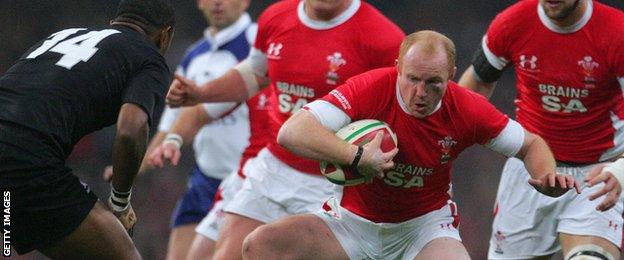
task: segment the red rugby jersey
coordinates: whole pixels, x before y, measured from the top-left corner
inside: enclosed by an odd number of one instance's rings
[[[374,179],[373,183],[337,188],[342,190],[337,195],[340,200],[341,206],[356,214],[374,222],[396,223],[410,219],[440,208],[446,204],[449,197],[448,191],[451,180],[451,170],[452,164],[462,150],[476,143],[483,144],[496,137],[505,127],[510,119],[500,112],[483,97],[459,86],[453,82],[449,82],[447,90],[441,102],[441,107],[429,116],[419,119],[407,113],[404,104],[400,98],[397,83],[397,71],[394,66],[370,71],[350,79],[343,85],[332,91],[322,99],[341,109],[354,121],[365,119],[376,119],[386,122],[397,135],[399,152],[394,159],[395,167],[385,175],[384,179]]]
[[[624,85],[624,12],[590,0],[586,13],[578,23],[567,28],[557,27],[547,18],[537,0],[526,0],[509,7],[497,16],[491,24],[483,41],[482,46],[490,63],[501,70],[508,65],[514,65],[517,79],[516,118],[526,129],[543,137],[551,148],[557,160],[580,163],[592,163],[611,158],[624,152],[624,111],[622,93]]]
[[[291,153],[276,143],[276,136],[283,123],[295,112],[309,102],[323,96],[350,77],[375,68],[393,65],[398,55],[399,47],[404,35],[400,29],[372,6],[359,0],[354,0],[349,8],[339,16],[328,22],[320,22],[309,19],[303,10],[303,1],[295,0],[285,0],[270,6],[260,17],[258,23],[258,34],[254,46],[266,56],[268,64],[268,75],[271,80],[270,86],[273,90],[271,98],[270,124],[272,136],[268,148],[278,158],[295,169],[312,174],[320,174],[318,162],[302,158]]]

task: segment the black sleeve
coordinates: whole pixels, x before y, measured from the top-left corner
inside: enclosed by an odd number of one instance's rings
[[[152,128],[154,112],[161,112],[164,108],[165,101],[164,99],[167,92],[170,81],[169,69],[163,64],[151,63],[145,66],[132,77],[126,87],[123,93],[123,103],[133,103],[140,106],[148,115],[150,128]]]
[[[486,57],[482,47],[481,45],[475,53],[472,60],[472,64],[475,72],[482,82],[487,83],[491,83],[497,81],[501,77],[503,70],[499,70],[490,64]]]

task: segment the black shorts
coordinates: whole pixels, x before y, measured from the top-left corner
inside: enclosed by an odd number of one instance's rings
[[[79,179],[66,167],[62,164],[52,165],[33,165],[32,155],[27,152],[16,147],[0,142],[0,185],[0,191],[6,201],[8,192],[9,208],[4,201],[3,208],[3,228],[10,232],[10,244],[20,255],[38,249],[42,249],[60,241],[76,229],[86,217],[97,201],[96,197],[86,184],[81,183]],[[7,216],[8,215],[10,225],[6,224]],[[8,207],[9,214],[5,214]]]

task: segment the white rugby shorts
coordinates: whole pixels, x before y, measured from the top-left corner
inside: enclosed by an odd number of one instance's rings
[[[244,170],[246,178],[241,189],[235,196],[231,203],[224,208],[226,212],[238,214],[247,217],[266,223],[270,223],[287,216],[315,212],[321,208],[323,202],[333,195],[333,184],[321,176],[306,174],[292,168],[275,157],[269,150],[265,148],[259,152],[257,157],[248,161]]]
[[[564,233],[576,235],[588,235],[601,237],[610,241],[617,247],[621,247],[623,222],[622,214],[623,210],[622,196],[613,208],[605,212],[600,212],[595,209],[605,196],[589,202],[588,197],[602,188],[605,184],[598,184],[591,188],[586,185],[584,178],[595,165],[591,165],[580,167],[558,167],[557,172],[572,175],[582,186],[582,193],[577,195],[575,191],[570,191],[558,198],[551,198],[536,191],[527,181],[530,177],[521,160],[511,157],[505,164],[498,189],[493,226],[488,255],[488,259],[529,259],[534,257],[553,254],[561,249],[557,239],[559,233]]]
[[[338,240],[350,259],[414,259],[427,243],[438,238],[447,237],[462,241],[458,230],[459,220],[455,203],[449,200],[447,204],[441,208],[407,221],[399,223],[374,223],[341,207],[334,197],[326,202],[324,209],[314,213],[323,219]]]

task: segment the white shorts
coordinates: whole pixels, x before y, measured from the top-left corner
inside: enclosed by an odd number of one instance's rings
[[[341,207],[336,199],[332,198],[327,202],[328,210],[317,211],[315,214],[323,219],[338,240],[350,259],[414,259],[427,243],[437,238],[448,237],[461,241],[457,227],[459,223],[456,204],[449,200],[448,204],[439,209],[413,219],[399,223],[374,223],[351,212]]]
[[[608,240],[618,247],[621,247],[623,222],[622,214],[623,210],[622,197],[613,208],[605,212],[596,211],[597,205],[603,200],[604,196],[590,202],[588,197],[602,188],[605,184],[599,184],[590,188],[584,183],[584,178],[595,165],[591,165],[580,167],[558,167],[557,172],[572,175],[582,186],[582,193],[578,195],[574,191],[570,191],[558,198],[552,198],[539,193],[528,183],[529,175],[522,161],[511,157],[505,164],[498,189],[493,229],[488,254],[488,259],[528,259],[537,256],[550,255],[560,250],[558,239],[558,233],[598,236]]]
[[[225,212],[238,214],[247,217],[266,223],[270,223],[287,216],[314,212],[320,209],[322,205],[333,193],[333,184],[323,177],[303,173],[292,168],[278,159],[265,148],[259,152],[257,157],[249,161],[244,169],[244,174],[247,176],[240,191],[236,195],[231,203],[225,207]]]
[[[219,237],[219,232],[223,224],[225,216],[224,207],[230,203],[238,191],[241,189],[244,179],[235,171],[223,180],[219,186],[213,205],[209,212],[198,225],[195,230],[198,233],[214,241],[217,241]],[[249,164],[246,162],[243,169]]]

